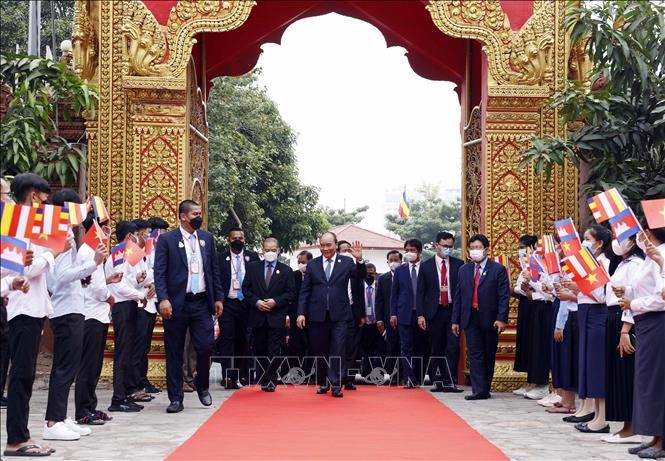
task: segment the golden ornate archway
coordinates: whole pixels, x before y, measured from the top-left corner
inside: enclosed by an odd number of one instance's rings
[[[77,0],[73,38],[76,69],[83,77],[99,84],[100,102],[97,118],[86,123],[89,148],[88,186],[91,193],[104,197],[114,220],[158,215],[175,225],[177,202],[193,196],[207,205],[207,125],[204,114],[208,75],[199,75],[191,57],[197,35],[241,30],[256,8],[269,8],[277,2],[230,0],[131,0],[108,2]],[[503,3],[499,0],[433,0],[429,2],[410,1],[407,7],[426,11],[442,34],[467,40],[466,69],[458,69],[463,78],[460,94],[463,121],[463,213],[464,238],[479,230],[489,236],[493,253],[513,256],[519,234],[548,231],[553,220],[569,216],[577,218],[578,175],[574,168],[557,168],[550,184],[530,170],[518,171],[519,153],[528,146],[529,136],[558,135],[566,128],[560,125],[556,111],[544,107],[544,103],[568,79],[568,41],[562,27],[564,0]],[[502,337],[495,386],[500,390],[511,386],[524,377],[513,373],[514,331]],[[507,13],[506,7],[531,9],[521,20]],[[150,374],[164,376],[163,362],[154,361]],[[154,14],[167,3],[171,8],[158,20]],[[389,13],[396,3],[387,1],[379,7]],[[347,1],[360,10],[367,9],[366,3]],[[481,44],[483,53],[473,53],[475,41]],[[473,80],[478,82],[479,95],[471,90]],[[519,272],[518,262],[513,259],[513,276]],[[156,337],[155,353],[162,352]],[[513,311],[510,319],[513,325],[517,314]]]

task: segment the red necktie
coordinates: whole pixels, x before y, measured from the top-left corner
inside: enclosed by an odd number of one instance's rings
[[[441,287],[447,287],[447,270],[445,261],[443,259],[441,267]],[[446,307],[449,303],[449,299],[447,290],[445,291],[441,291],[440,296],[440,304]]]
[[[477,264],[476,266],[476,270],[474,280],[474,287],[472,301],[472,307],[477,310],[479,310],[478,295],[478,288],[480,277],[481,264]]]

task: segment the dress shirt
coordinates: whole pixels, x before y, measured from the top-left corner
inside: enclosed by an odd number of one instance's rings
[[[644,261],[640,258],[636,256],[632,256],[620,262],[607,285],[606,294],[606,304],[609,306],[615,306],[619,305],[619,299],[614,293],[613,286],[624,286],[626,289],[626,295],[633,293],[632,287],[635,279]],[[630,323],[634,323],[631,311],[625,309],[622,313],[622,321]]]
[[[105,269],[105,274],[110,274],[114,272],[122,272],[123,276],[120,282],[108,285],[108,288],[114,298],[116,303],[128,301],[133,301],[137,302],[141,300],[145,297],[145,289],[139,288],[136,279],[138,273],[134,267],[125,262],[114,268],[112,258],[108,257],[106,262]]]
[[[441,286],[440,282],[441,278],[441,266],[444,261],[447,269],[446,284],[448,299],[449,304],[452,305],[453,301],[453,292],[450,288],[451,271],[450,258],[448,257],[442,259],[439,255],[435,255],[435,260],[437,272],[437,279],[439,282],[439,286]]]
[[[55,264],[53,253],[49,250],[43,247],[33,246],[34,256],[33,263],[24,269],[23,275],[29,280],[30,288],[27,293],[14,290],[9,292],[7,308],[8,321],[19,315],[25,315],[37,318],[43,318],[51,315],[53,312],[52,302],[47,289],[46,276],[53,268]]]
[[[578,293],[578,304],[605,304],[606,300],[606,285],[599,287],[592,291],[591,295],[587,295],[581,292]],[[599,264],[602,264],[609,273],[609,261],[607,257],[603,254],[602,254],[596,258]]]
[[[1,285],[0,296],[5,297],[9,294],[10,291],[12,291],[12,287],[15,277],[16,276],[10,275],[6,275],[5,277],[4,273],[1,279]]]
[[[657,263],[647,256],[638,273],[634,280],[633,287],[632,299],[630,307],[633,315],[638,315],[649,312],[665,310],[665,301],[661,295],[664,283],[660,267]],[[661,254],[665,254],[665,243],[657,247]],[[628,295],[629,299],[632,296]]]
[[[245,268],[245,262],[244,251],[242,251],[237,255],[231,251],[229,255],[231,267],[231,279],[229,285],[229,291],[227,297],[231,299],[237,299],[240,291],[241,293],[241,289],[236,290],[233,286],[233,280],[238,278],[239,282],[238,286],[242,287],[242,281],[238,277],[238,272],[243,273],[243,278],[246,273]],[[239,256],[239,267],[237,264],[238,258]]]
[[[365,311],[367,323],[376,323],[377,319],[376,318],[375,304],[376,298],[376,289],[377,281],[375,280],[371,286],[372,290],[371,291],[372,295],[370,300],[367,292],[370,285],[365,282],[364,281]],[[370,321],[370,318],[374,320]]]
[[[90,282],[87,286],[83,287],[84,311],[85,319],[94,319],[102,323],[110,324],[110,306],[106,301],[110,295],[106,282],[106,276],[104,270],[104,265],[98,265],[91,275]],[[91,260],[94,256],[94,250],[87,245],[83,244],[79,249],[77,255],[77,261],[80,265],[83,261]]]
[[[526,297],[527,295],[521,288],[522,283],[526,281],[533,290],[531,293],[531,299],[535,301],[553,301],[554,297],[553,294],[544,292],[542,285],[544,283],[551,284],[552,278],[546,274],[541,274],[539,281],[532,281],[530,275],[528,281],[520,272],[515,287],[515,292]]]
[[[154,256],[155,252],[154,248],[150,255],[147,256],[145,260],[147,271],[147,275],[143,285],[147,286],[154,283]],[[157,299],[156,294],[151,298],[147,299],[147,302],[144,308],[145,311],[152,314],[157,314]]]
[[[199,276],[198,289],[197,293],[203,293],[206,291],[203,261],[201,246],[196,229],[192,234],[188,233],[181,225],[180,230],[183,237],[183,242],[187,257],[187,268],[188,272],[187,293],[192,293],[191,285],[192,271],[191,273],[192,258],[195,253],[198,263],[198,274]],[[194,235],[195,239],[193,245],[190,236]]]

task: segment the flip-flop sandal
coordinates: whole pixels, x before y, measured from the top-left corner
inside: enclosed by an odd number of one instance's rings
[[[31,452],[28,450],[40,450],[43,448],[39,445],[35,444],[30,444],[21,447],[15,450],[5,450],[3,454],[4,456],[25,457],[42,457],[49,456],[53,453],[50,448],[47,452]]]
[[[575,407],[568,407],[560,406],[558,407],[551,407],[545,410],[547,412],[551,414],[573,414],[577,411]]]

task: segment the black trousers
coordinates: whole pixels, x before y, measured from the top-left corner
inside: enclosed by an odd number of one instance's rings
[[[7,398],[8,402],[6,418],[7,444],[15,444],[24,442],[31,438],[28,428],[29,406],[36,370],[36,365],[44,318],[36,318],[25,315],[18,315],[9,321],[10,359],[12,364],[9,373]]]
[[[240,301],[236,299],[227,299],[224,304],[224,309],[222,315],[219,319],[220,334],[218,348],[218,353],[221,358],[220,363],[222,368],[223,378],[227,378],[235,382],[239,380],[239,375],[245,377],[249,376],[248,369],[248,362],[246,358],[249,354],[248,341],[248,310],[244,301]]]
[[[357,364],[361,354],[360,348],[361,340],[361,335],[359,321],[354,319],[347,322],[347,330],[345,342],[345,358],[343,363],[342,378],[342,383],[353,383],[355,378],[356,371],[360,371]]]
[[[138,373],[133,366],[133,348],[136,335],[137,317],[138,308],[136,301],[125,301],[114,304],[112,311],[112,318],[114,330],[114,352],[113,375],[113,392],[112,403],[117,403],[126,399],[129,389],[136,386]]]
[[[451,329],[451,322],[452,306],[444,307],[440,306],[437,311],[434,317],[428,321],[427,329],[430,339],[432,360],[430,361],[429,374],[433,384],[440,383],[445,386],[449,386],[457,384],[457,367],[460,345],[459,338],[453,335]]]
[[[403,372],[402,367],[398,366],[398,361],[401,351],[400,339],[398,330],[393,328],[392,327],[389,322],[384,322],[386,330],[386,345],[387,351],[386,366],[386,370],[391,376],[391,384],[396,384],[403,379]]]
[[[136,388],[130,389],[130,393],[146,388],[149,383],[147,378],[148,364],[148,355],[151,349],[151,342],[157,315],[148,312],[141,308],[137,313],[136,335],[135,335],[133,355],[133,367],[138,375]]]
[[[366,377],[370,374],[372,369],[376,367],[383,367],[383,362],[386,356],[386,342],[377,328],[376,323],[368,324],[366,323],[360,327],[360,340],[362,357],[361,370],[362,375]]]
[[[270,383],[276,384],[277,377],[276,375],[281,363],[280,357],[281,349],[285,339],[285,328],[271,328],[266,321],[262,327],[252,329],[252,336],[253,350],[258,362],[258,384],[264,385]]]
[[[4,396],[5,386],[7,379],[7,375],[8,371],[10,354],[9,349],[9,329],[6,306],[7,302],[6,298],[1,298],[0,301],[0,397]]]
[[[401,363],[403,368],[404,380],[409,380],[414,384],[418,385],[423,384],[426,364],[429,358],[429,346],[427,333],[418,326],[415,309],[411,316],[411,321],[409,325],[398,324],[398,330],[400,338],[401,354]]]
[[[196,301],[185,301],[178,311],[178,315],[174,315],[169,319],[164,321],[164,339],[166,352],[167,382],[168,397],[171,402],[178,401],[182,402],[184,398],[183,387],[183,355],[186,333],[188,328],[190,333],[192,342],[197,355],[197,366],[195,384],[197,390],[201,391],[209,389],[209,377],[212,353],[214,346],[214,321],[208,307],[206,299]]]
[[[96,389],[102,369],[103,363],[103,358],[109,326],[107,323],[103,323],[95,319],[87,319],[84,323],[84,332],[83,339],[82,354],[78,373],[76,377],[75,394],[76,420],[80,419],[97,409],[97,402]]]
[[[48,400],[45,420],[50,421],[64,421],[67,416],[68,399],[71,386],[79,370],[81,361],[85,318],[83,314],[68,314],[50,319],[54,340],[54,352],[49,384]]]
[[[480,321],[480,317],[476,310],[472,308],[470,321],[468,326],[465,330],[467,342],[468,357],[470,368],[470,375],[473,394],[488,394],[490,390],[494,374],[494,370],[498,340],[498,334],[496,329],[492,326],[483,325]]]
[[[316,322],[312,321],[308,322],[310,353],[315,357],[316,375],[317,385],[325,385],[328,379],[332,386],[341,386],[343,383],[342,379],[343,363],[346,356],[345,354],[346,336],[348,329],[348,321],[330,321],[328,313],[326,320],[322,322]]]

